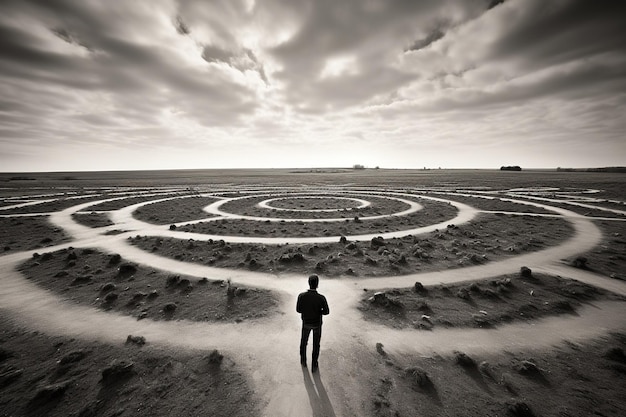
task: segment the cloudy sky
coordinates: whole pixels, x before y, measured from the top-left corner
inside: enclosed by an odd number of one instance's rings
[[[148,0],[144,1],[2,0],[0,7],[0,171],[42,171],[250,167],[316,167],[364,165],[397,168],[498,168],[502,165],[520,165],[528,168],[610,166],[626,164],[626,1],[467,0]]]

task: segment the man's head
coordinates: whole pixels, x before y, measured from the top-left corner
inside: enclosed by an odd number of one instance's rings
[[[319,278],[318,276],[314,274],[309,276],[308,281],[310,289],[317,289],[317,288],[319,284]]]

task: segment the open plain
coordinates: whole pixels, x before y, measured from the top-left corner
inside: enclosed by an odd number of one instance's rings
[[[300,169],[296,170],[216,170],[0,174],[0,415],[101,416],[159,415],[298,416],[553,416],[622,415],[626,409],[626,319],[626,175],[589,172],[457,170]],[[299,365],[300,320],[294,302],[312,273],[321,276],[319,291],[329,299],[330,315],[325,318],[319,373]]]

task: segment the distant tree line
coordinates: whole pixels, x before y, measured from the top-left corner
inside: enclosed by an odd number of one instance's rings
[[[522,171],[522,168],[519,166],[503,166],[499,169],[502,171]]]
[[[591,168],[564,168],[558,167],[556,172],[595,172],[618,173],[626,173],[626,167],[613,167]]]

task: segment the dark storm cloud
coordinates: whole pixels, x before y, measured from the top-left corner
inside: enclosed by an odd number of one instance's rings
[[[138,103],[153,103],[158,106],[146,110],[156,114],[166,105],[182,109],[202,123],[227,123],[235,120],[242,114],[253,110],[252,100],[253,92],[221,75],[184,67],[167,45],[152,45],[145,41],[137,41],[134,35],[138,33],[150,40],[150,30],[165,30],[155,26],[146,10],[120,9],[102,10],[102,4],[87,2],[77,4],[62,2],[11,2],[7,3],[9,14],[28,23],[19,28],[11,21],[0,18],[0,48],[2,55],[3,75],[28,81],[44,83],[49,86],[67,87],[92,92],[99,90],[107,94],[124,107],[135,105],[126,98],[133,95]],[[62,40],[70,45],[84,50],[84,54],[50,49],[54,42],[53,36]],[[125,108],[118,108],[120,112],[126,113]],[[46,29],[51,37],[44,37]],[[162,96],[154,100],[155,93]]]
[[[248,49],[234,50],[227,50],[211,45],[206,45],[203,47],[202,58],[209,63],[221,63],[226,64],[239,71],[243,72],[247,70],[256,71],[261,79],[267,84],[268,82],[263,65],[259,62],[254,52]]]
[[[191,33],[190,30],[180,16],[177,16],[177,17],[175,21],[175,26],[177,30],[178,33],[182,35],[187,35]]]
[[[418,40],[413,43],[407,50],[419,50],[424,48],[430,45],[443,37],[446,34],[439,28],[435,28],[427,37]]]
[[[394,67],[394,61],[409,45],[415,45],[417,37],[428,36],[424,27],[431,27],[433,21],[448,21],[459,23],[483,11],[485,6],[481,2],[403,1],[374,1],[366,2],[356,1],[321,1],[310,3],[302,12],[302,21],[299,29],[292,38],[276,47],[270,52],[283,64],[283,70],[273,75],[285,83],[288,91],[288,99],[292,104],[325,109],[329,100],[336,99],[331,107],[335,109],[363,102],[379,94],[385,94],[414,79],[414,75]],[[346,55],[353,58],[353,62],[342,73],[336,74],[331,81],[320,77],[329,60]],[[447,15],[452,10],[454,17]]]
[[[19,65],[40,67],[44,67],[53,70],[64,70],[72,67],[72,65],[66,57],[61,54],[48,51],[38,46],[39,40],[26,31],[18,28],[4,26],[0,22],[0,51],[3,63],[10,64],[13,66]]]
[[[488,5],[488,9],[491,9],[503,3],[504,3],[505,0],[491,0]]]
[[[452,110],[462,108],[522,103],[547,97],[565,100],[582,96],[612,97],[626,85],[626,39],[621,30],[626,24],[625,6],[617,2],[607,2],[601,6],[592,6],[590,2],[562,1],[555,2],[527,1],[521,2],[509,1],[477,18],[448,32],[436,45],[435,49],[410,51],[406,54],[407,64],[424,76],[414,84],[413,89],[422,86],[431,92],[430,99],[416,101],[416,108],[435,111]]]
[[[521,56],[528,62],[549,65],[597,55],[606,52],[617,51],[626,52],[626,2],[613,0],[600,2],[593,2],[582,0],[574,1],[528,2],[510,22],[506,30],[502,31],[493,45],[490,56],[499,59]]]
[[[478,105],[485,110],[494,110],[506,105],[513,105],[547,97],[558,97],[562,100],[573,100],[579,98],[589,98],[607,91],[626,91],[626,78],[621,68],[608,65],[591,63],[583,67],[577,67],[557,72],[532,80],[509,84],[496,89],[473,90],[473,91],[466,90],[441,96],[438,100],[431,102],[424,106],[419,106],[422,111],[442,112],[474,108]]]
[[[223,62],[228,63],[232,57],[232,52],[224,50],[218,47],[208,45],[203,48],[202,58],[209,62]]]

